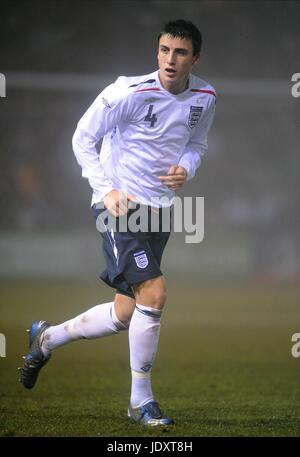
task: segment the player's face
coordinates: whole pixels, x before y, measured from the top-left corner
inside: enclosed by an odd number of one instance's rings
[[[173,37],[167,34],[161,36],[159,43],[158,55],[159,75],[162,86],[167,90],[175,94],[184,91],[186,88],[188,77],[193,65],[199,61],[199,55],[193,55],[193,46],[191,40],[186,38]]]

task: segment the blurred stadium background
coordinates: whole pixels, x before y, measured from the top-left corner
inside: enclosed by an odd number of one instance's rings
[[[205,241],[198,245],[185,245],[179,235],[174,235],[165,260],[166,270],[183,275],[205,275],[214,279],[238,276],[266,280],[299,280],[300,265],[299,248],[299,177],[300,155],[299,100],[291,96],[291,75],[299,70],[300,40],[300,5],[295,1],[256,2],[216,1],[67,1],[5,1],[1,3],[1,27],[0,32],[1,72],[6,75],[7,97],[0,100],[1,124],[0,214],[1,220],[0,245],[0,277],[70,276],[92,278],[101,267],[96,233],[89,208],[90,192],[88,182],[82,178],[71,148],[71,138],[77,122],[97,94],[120,74],[131,75],[147,73],[156,68],[156,37],[161,25],[170,18],[192,18],[202,31],[204,39],[202,61],[194,73],[211,82],[218,92],[218,105],[215,123],[210,135],[209,151],[195,179],[186,188],[182,195],[205,196]]]
[[[111,409],[110,398],[117,395],[115,422],[102,433],[137,433],[118,424],[119,398],[126,409],[127,395],[117,367],[109,360],[111,351],[116,362],[127,368],[128,359],[117,344],[127,345],[125,335],[100,343],[105,352],[100,360],[97,343],[90,343],[95,350],[86,360],[85,345],[75,346],[84,368],[74,367],[74,346],[63,349],[48,370],[59,377],[58,395],[54,378],[45,376],[34,397],[15,386],[15,369],[26,342],[23,330],[34,317],[58,322],[79,313],[91,304],[111,299],[110,290],[97,279],[103,265],[98,234],[89,208],[91,192],[71,149],[71,139],[78,120],[99,92],[119,75],[146,74],[156,68],[156,37],[162,24],[170,19],[184,18],[193,20],[203,33],[202,61],[194,72],[213,84],[218,94],[216,118],[209,139],[209,151],[195,179],[186,186],[181,195],[205,196],[205,238],[201,244],[185,244],[182,234],[173,234],[164,258],[164,270],[171,285],[166,321],[157,369],[164,373],[166,362],[179,390],[157,378],[162,393],[179,412],[187,399],[185,428],[179,429],[179,434],[299,434],[299,361],[291,357],[291,335],[300,331],[299,307],[300,155],[300,100],[291,96],[291,75],[300,71],[300,3],[295,1],[137,1],[133,0],[107,1],[31,1],[2,0],[0,7],[0,72],[6,76],[6,98],[0,98],[0,325],[0,331],[7,336],[8,357],[1,361],[0,385],[7,395],[2,397],[5,417],[3,434],[92,434],[100,430],[97,416],[88,430],[83,418],[64,420],[74,406],[69,398],[73,395],[80,396],[82,408],[89,394],[83,378],[88,372],[94,389],[111,389],[109,398],[104,391],[100,411],[104,422]],[[58,422],[60,405],[52,416],[57,394],[66,404]],[[102,378],[102,370],[109,366],[114,373],[112,384]],[[38,413],[39,399],[48,405],[49,413],[42,417]],[[75,378],[71,384],[69,369],[82,379],[80,390]],[[201,408],[207,407],[203,414],[191,409],[191,401]],[[34,431],[30,426],[33,415],[36,422]],[[89,407],[93,415],[94,399]],[[185,343],[178,342],[178,333]]]

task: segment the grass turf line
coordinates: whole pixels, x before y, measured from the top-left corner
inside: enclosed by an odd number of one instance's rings
[[[72,317],[93,305],[110,299],[109,290],[98,285],[68,282],[37,283],[20,281],[1,283],[0,332],[5,334],[7,343],[7,358],[0,358],[0,436],[151,436],[155,437],[182,436],[300,436],[300,409],[299,380],[300,360],[291,356],[291,335],[300,331],[299,304],[299,289],[291,287],[257,287],[249,286],[210,288],[169,284],[168,303],[163,315],[160,346],[153,373],[153,384],[157,399],[168,414],[176,419],[176,425],[168,431],[145,429],[128,421],[126,415],[130,388],[129,353],[126,333],[91,341],[78,341],[55,351],[49,364],[42,370],[36,387],[28,392],[17,382],[18,374],[16,370],[27,347],[26,329],[32,320],[41,318],[56,323]]]

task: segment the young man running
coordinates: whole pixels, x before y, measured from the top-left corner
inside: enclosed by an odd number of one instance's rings
[[[26,388],[33,388],[40,370],[49,360],[53,350],[65,344],[80,338],[96,338],[115,334],[123,330],[128,330],[132,381],[128,415],[132,420],[148,426],[170,425],[175,422],[164,414],[155,400],[151,386],[151,372],[158,345],[162,311],[166,301],[166,284],[160,268],[162,255],[170,234],[170,230],[164,231],[162,225],[163,211],[171,206],[176,190],[180,189],[188,179],[193,178],[207,147],[207,136],[213,119],[215,106],[215,91],[209,84],[191,73],[192,67],[199,62],[202,40],[200,31],[189,21],[177,20],[166,24],[158,38],[158,70],[150,74],[136,77],[121,77],[102,91],[80,120],[73,138],[73,149],[78,162],[82,168],[82,176],[88,179],[93,191],[92,206],[97,223],[105,229],[101,231],[106,268],[100,277],[116,291],[114,301],[95,306],[82,314],[59,325],[53,326],[44,321],[35,321],[30,328],[30,347],[21,370],[21,381]],[[120,229],[121,221],[138,209],[158,217],[158,227],[156,231],[146,230],[135,231],[125,224],[125,230]],[[97,152],[96,145],[103,139],[100,156]],[[108,223],[108,219],[114,219],[113,227]],[[139,205],[130,210],[130,205]]]

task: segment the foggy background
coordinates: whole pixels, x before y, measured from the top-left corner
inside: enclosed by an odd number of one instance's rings
[[[300,99],[291,96],[291,75],[300,71],[300,3],[293,1],[240,2],[236,1],[54,1],[2,1],[0,7],[0,72],[6,76],[6,97],[0,99],[0,278],[97,278],[103,266],[99,235],[96,231],[90,207],[91,191],[87,180],[83,179],[71,147],[71,139],[79,119],[101,90],[120,75],[136,75],[150,73],[156,69],[157,36],[162,25],[168,20],[181,18],[192,20],[203,33],[203,47],[200,66],[195,67],[194,73],[211,83],[218,93],[216,116],[209,138],[209,150],[194,180],[188,183],[180,195],[205,196],[205,240],[199,244],[186,244],[182,234],[173,234],[165,253],[163,270],[167,276],[196,277],[203,281],[247,279],[257,281],[296,281],[300,278],[299,232]]]

